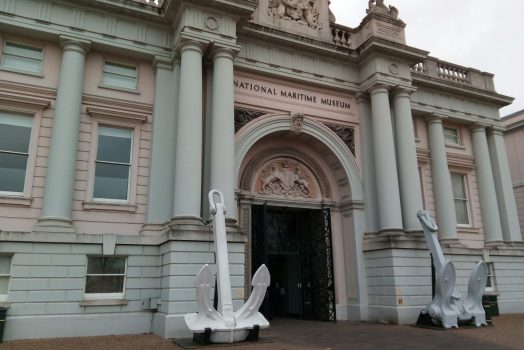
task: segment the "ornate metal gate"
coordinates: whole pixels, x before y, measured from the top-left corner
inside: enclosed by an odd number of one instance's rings
[[[294,271],[298,277],[301,301],[300,316],[305,319],[328,321],[336,321],[335,295],[331,233],[330,213],[329,209],[313,210],[301,210],[262,206],[252,206],[252,265],[257,267],[264,262],[269,267],[270,260],[278,256],[283,257],[292,254],[298,254],[298,270]],[[270,319],[277,301],[275,295],[268,291],[268,296],[261,310]],[[273,267],[272,276],[278,276],[281,272]]]

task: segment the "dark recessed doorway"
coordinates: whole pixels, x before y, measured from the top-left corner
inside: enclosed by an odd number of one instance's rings
[[[252,205],[252,271],[255,272],[261,264],[266,264],[271,274],[271,283],[264,302],[260,311],[269,319],[277,317],[289,317],[312,320],[336,321],[330,214],[329,208],[316,210]]]

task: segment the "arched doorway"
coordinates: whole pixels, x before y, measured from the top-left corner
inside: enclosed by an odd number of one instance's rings
[[[246,279],[250,280],[252,271],[261,263],[267,263],[272,275],[272,286],[269,293],[271,301],[264,311],[271,316],[292,316],[309,319],[331,320],[340,319],[363,319],[367,303],[361,245],[363,234],[363,206],[360,176],[353,156],[343,142],[329,129],[323,125],[307,118],[302,119],[298,128],[291,115],[269,115],[257,119],[244,126],[236,136],[236,154],[239,186],[240,226],[249,237],[247,246]]]

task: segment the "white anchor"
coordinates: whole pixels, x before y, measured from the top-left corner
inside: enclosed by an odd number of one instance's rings
[[[217,268],[218,310],[214,308],[211,302],[211,291],[214,286],[213,272],[207,264],[200,269],[195,282],[198,313],[185,314],[185,320],[188,327],[194,334],[202,334],[210,330],[210,343],[232,343],[246,340],[250,332],[256,328],[260,329],[269,327],[269,323],[263,315],[258,311],[263,301],[270,282],[270,276],[269,271],[265,265],[260,266],[252,280],[253,291],[247,301],[236,313],[233,309],[227,246],[225,219],[226,210],[222,193],[217,190],[211,190],[208,195],[210,207],[210,212],[213,216],[213,227]],[[215,195],[219,198],[219,202],[215,202]]]

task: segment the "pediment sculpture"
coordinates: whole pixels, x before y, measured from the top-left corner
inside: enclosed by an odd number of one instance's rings
[[[399,12],[397,8],[396,7],[391,5],[387,6],[384,4],[384,0],[369,0],[368,4],[368,8],[366,11],[367,14],[374,12],[374,13],[378,13],[390,16],[396,19],[398,19]]]
[[[293,21],[300,24],[306,25],[314,29],[321,29],[322,25],[319,21],[319,0],[269,0],[268,7],[268,15],[287,20]]]

